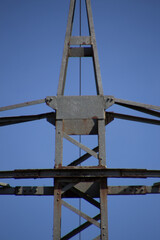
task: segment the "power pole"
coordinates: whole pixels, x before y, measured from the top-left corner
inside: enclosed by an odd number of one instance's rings
[[[111,105],[116,104],[155,116],[160,118],[160,107],[156,106],[118,99],[112,96],[105,96],[103,92],[98,54],[90,0],[85,0],[85,4],[87,12],[89,36],[72,36],[72,28],[74,20],[74,16],[76,0],[70,0],[70,5],[61,68],[57,96],[49,96],[44,99],[0,108],[1,111],[42,103],[45,103],[54,110],[52,113],[47,113],[29,116],[11,117],[0,118],[0,125],[2,126],[46,118],[48,122],[54,125],[56,129],[55,136],[56,140],[55,147],[55,162],[54,169],[38,169],[7,171],[0,171],[0,178],[54,178],[54,187],[33,187],[16,187],[11,187],[1,183],[0,194],[33,195],[54,195],[54,216],[53,239],[69,239],[81,232],[92,224],[100,229],[100,234],[93,239],[108,240],[107,194],[117,195],[122,194],[137,194],[160,193],[159,185],[155,185],[151,187],[137,186],[133,186],[111,187],[107,186],[107,178],[129,178],[160,177],[160,170],[132,169],[111,169],[107,168],[106,157],[105,130],[105,126],[116,118],[152,124],[160,125],[160,121],[156,119],[138,117],[110,112],[106,111]],[[64,94],[68,61],[69,57],[92,57],[93,63],[97,95],[91,96],[65,96]],[[64,236],[61,233],[61,217],[62,219],[61,209],[62,205],[86,219],[87,221]],[[93,217],[87,215],[66,202],[62,198],[83,198],[95,207],[99,209],[99,214]],[[63,158],[63,139],[67,140],[87,153],[74,161],[70,161],[69,165],[64,165]],[[79,141],[75,140],[71,135],[96,135],[98,140],[98,145],[94,149],[90,149]],[[94,157],[97,162],[97,166],[78,166],[90,157]],[[99,201],[95,200],[99,197]]]

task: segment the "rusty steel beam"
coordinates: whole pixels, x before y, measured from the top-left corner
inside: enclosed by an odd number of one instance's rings
[[[160,176],[160,170],[135,169],[123,169],[125,168],[116,169],[97,166],[96,166],[94,167],[64,167],[53,169],[24,169],[9,171],[0,171],[0,178],[11,178],[20,179],[41,178],[58,178],[65,182],[67,179],[76,178],[81,179],[81,181],[85,181],[88,177],[88,179],[101,178],[105,177],[108,178],[159,178]]]
[[[2,187],[0,187],[0,195],[14,195],[21,196],[25,195],[40,196],[53,196],[54,194],[54,187],[52,186],[20,186],[12,187],[7,185]],[[160,192],[160,183],[156,183],[151,186],[140,185],[122,186],[108,186],[107,189],[108,192],[107,195],[134,195],[140,195],[155,194],[159,194]],[[85,193],[81,192],[73,187],[71,190],[74,194],[70,196],[69,197],[62,193],[62,197],[69,198],[77,198],[81,197],[83,198],[95,206],[99,208],[100,207],[99,203]],[[99,196],[95,194],[94,198],[99,198]]]
[[[108,240],[108,217],[107,200],[107,180],[106,178],[102,178],[100,182],[100,206],[101,222],[100,220],[101,226],[101,236],[100,234],[101,238],[100,239],[104,240]]]
[[[62,203],[61,196],[61,183],[59,183],[55,178],[54,180],[54,185],[55,183],[54,190],[54,214],[53,219],[54,223],[53,228],[53,239],[61,239],[61,207]]]
[[[160,192],[160,183],[156,183],[151,186],[138,185],[132,186],[112,186],[108,187],[108,195],[138,195],[155,194],[159,194]]]

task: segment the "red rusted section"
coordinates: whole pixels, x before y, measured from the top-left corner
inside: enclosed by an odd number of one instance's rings
[[[62,164],[58,164],[58,166],[56,163],[54,168],[57,169],[61,169],[62,168]]]
[[[59,166],[59,168],[63,169],[67,169],[69,170],[72,169],[70,170],[75,169],[81,169],[79,170],[88,169],[108,169],[104,166],[61,166],[63,165]]]
[[[98,119],[98,117],[97,116],[93,116],[92,119]]]

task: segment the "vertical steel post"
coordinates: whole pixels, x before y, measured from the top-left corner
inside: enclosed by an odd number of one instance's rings
[[[90,0],[86,0],[86,4],[88,20],[89,30],[91,37],[93,52],[93,59],[94,69],[95,77],[97,92],[98,95],[103,95],[103,90],[101,76],[99,61],[97,47],[96,41],[95,34],[94,26],[92,13],[91,4]]]
[[[101,240],[108,240],[108,219],[107,202],[107,180],[106,178],[102,178],[100,184],[100,204],[101,220]]]
[[[62,124],[62,120],[56,120],[56,129],[55,144],[55,168],[61,167],[62,166],[63,154],[63,141],[62,126],[63,122]]]
[[[100,203],[101,223],[101,240],[108,240],[108,222],[107,205],[107,180],[106,178],[102,178],[100,181]],[[98,132],[99,150],[99,164],[102,166],[106,166],[106,155],[105,138],[105,121],[103,120],[98,120]]]
[[[61,184],[57,181],[59,180],[54,179],[54,217],[53,222],[54,220],[53,231],[53,240],[60,240],[61,238],[61,203],[62,205],[61,200]]]
[[[68,56],[69,44],[70,38],[72,31],[73,20],[74,16],[75,4],[75,0],[70,0],[70,5],[68,19],[67,27],[66,31],[64,47],[62,60],[61,67],[60,75],[59,79],[59,83],[58,88],[57,95],[62,95],[64,94],[64,90],[65,86],[66,76],[68,61]]]

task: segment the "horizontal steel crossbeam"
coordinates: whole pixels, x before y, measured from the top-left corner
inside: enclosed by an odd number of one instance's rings
[[[0,195],[16,195],[21,196],[25,195],[40,196],[53,196],[54,192],[54,187],[52,186],[20,186],[12,187],[6,184],[6,186],[0,187]],[[108,190],[107,196],[108,195],[138,195],[155,194],[159,194],[160,192],[160,183],[155,184],[151,186],[140,185],[128,186],[108,186],[107,190]],[[81,193],[81,196],[79,196],[84,198],[85,193]],[[74,193],[73,196],[70,197],[74,198],[75,197]],[[73,188],[73,192],[77,189]],[[76,194],[76,198],[78,198],[78,194]],[[92,204],[95,206],[95,204],[93,202]],[[64,197],[66,198],[65,194]],[[97,204],[96,206],[99,207]],[[99,196],[94,196],[97,197]]]
[[[103,177],[110,178],[159,178],[160,176],[160,170],[135,169],[115,169],[103,167],[95,166],[97,167],[63,167],[55,169],[24,169],[9,171],[0,171],[0,178],[13,178],[17,179],[19,178],[23,179],[30,178],[61,178],[63,182],[65,182],[64,178],[66,178],[66,182],[68,177],[70,179],[73,178],[82,178],[81,181],[85,181],[85,178],[105,178]]]

